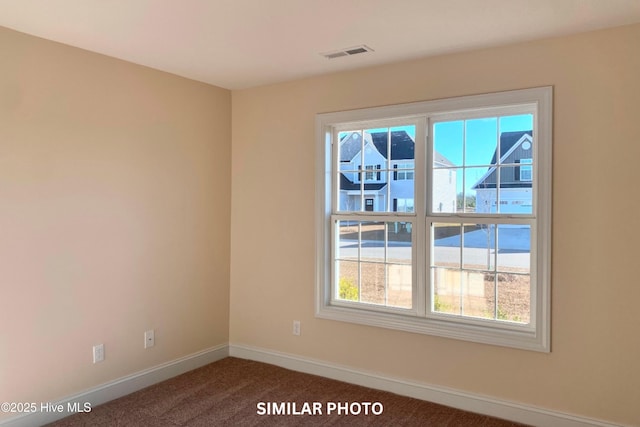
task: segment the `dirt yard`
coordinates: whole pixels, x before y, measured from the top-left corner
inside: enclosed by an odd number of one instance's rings
[[[446,274],[436,274],[434,306],[436,311],[466,316],[501,320],[529,324],[530,298],[530,280],[526,271],[514,268],[510,270],[497,273],[483,272],[483,266],[465,266],[478,271],[458,271],[458,265],[448,265],[439,263],[437,267]],[[412,308],[410,266],[402,264],[401,260],[390,260],[386,263],[364,262],[360,264],[361,281],[359,291],[360,301],[375,304],[404,308]],[[360,229],[355,221],[351,226],[346,220],[340,231],[340,239],[385,242],[385,225],[383,222],[361,224]],[[343,286],[351,286],[351,291],[344,299],[358,299],[358,262],[340,261],[340,276]],[[387,241],[411,242],[411,232],[404,228],[404,223],[397,223],[402,225],[397,233],[391,231],[391,224],[386,234]],[[439,239],[460,232],[460,226],[438,227]],[[400,271],[407,268],[409,273]],[[461,282],[465,283],[461,290]]]
[[[506,273],[498,273],[496,278],[494,273],[485,273],[477,272],[475,276],[482,275],[481,284],[473,289],[467,287],[461,292],[459,284],[443,286],[436,285],[436,292],[434,300],[436,311],[473,317],[494,319],[522,323],[529,323],[530,297],[529,275]],[[360,286],[360,300],[364,302],[404,308],[411,308],[411,291],[408,282],[404,287],[390,286],[385,286],[387,274],[385,263],[361,263],[362,282]],[[356,262],[342,263],[340,275],[345,282],[357,286],[358,266]],[[497,308],[495,302],[497,293],[498,302]]]

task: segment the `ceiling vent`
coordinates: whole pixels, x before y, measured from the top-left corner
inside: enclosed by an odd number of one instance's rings
[[[333,59],[345,56],[355,55],[364,53],[369,52],[373,52],[373,49],[365,45],[358,46],[347,48],[341,50],[323,53],[321,55],[328,59]]]

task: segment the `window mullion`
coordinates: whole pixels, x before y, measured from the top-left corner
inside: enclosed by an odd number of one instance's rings
[[[391,151],[391,128],[389,128],[387,138],[387,150],[386,167],[387,171],[385,172],[387,185],[386,188],[386,208],[387,212],[392,211],[391,198],[391,191],[392,181],[390,173],[391,167],[392,152]]]
[[[460,272],[464,271],[465,262],[464,253],[465,241],[464,224],[461,224],[460,229]],[[464,276],[462,273],[460,276],[460,281],[459,285],[460,287],[459,302],[460,310],[460,314],[464,313],[463,294],[464,284],[465,286],[464,280]]]
[[[384,299],[385,305],[388,305],[388,289],[389,285],[388,264],[388,224],[389,224],[386,220],[383,227],[384,233],[384,278],[385,282],[384,291]]]
[[[429,207],[426,205],[430,202],[427,179],[431,172],[431,143],[428,117],[424,116],[416,124],[416,132],[414,158],[414,211],[417,219],[414,223],[415,229],[412,240],[414,273],[413,280],[414,307],[418,316],[424,317],[431,303],[430,280],[430,261],[431,257],[430,242],[430,229],[425,221]]]
[[[493,271],[494,285],[494,319],[498,319],[498,311],[499,307],[498,300],[498,286],[499,282],[498,273],[498,251],[499,245],[498,238],[499,240],[498,228],[497,223],[494,227],[494,240],[495,244],[494,257]]]
[[[331,189],[332,193],[330,199],[331,200],[330,213],[336,213],[339,209],[340,179],[340,173],[339,160],[340,152],[338,130],[332,129],[330,141],[331,141],[329,148],[331,157],[331,175],[332,179],[331,182],[332,186]]]
[[[466,183],[466,166],[465,168],[466,162],[466,121],[463,126],[462,133],[462,164],[461,162],[462,168],[461,167],[462,175],[462,195],[461,210],[463,213],[466,212],[466,200],[467,196]],[[476,201],[476,209],[477,207],[477,199]],[[457,206],[457,199],[456,204]]]
[[[361,301],[362,285],[362,256],[361,252],[362,248],[362,222],[359,221],[358,224],[357,257],[358,277],[358,301]]]
[[[365,153],[365,149],[364,130],[360,130],[361,143],[360,158],[361,156],[360,163],[359,173],[360,185],[360,207],[359,211],[365,211],[364,200],[364,196],[366,176]]]

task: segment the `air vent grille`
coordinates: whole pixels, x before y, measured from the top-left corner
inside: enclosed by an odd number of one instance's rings
[[[369,52],[373,52],[373,49],[365,45],[358,46],[347,48],[341,50],[323,53],[321,55],[328,59],[333,59],[341,57],[355,55],[364,53]]]
[[[344,56],[348,56],[348,53],[341,51],[339,52],[332,53],[328,54],[323,55],[328,59],[332,59]]]

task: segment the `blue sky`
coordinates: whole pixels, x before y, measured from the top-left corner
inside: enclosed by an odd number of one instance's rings
[[[439,122],[434,124],[433,134],[435,150],[459,167],[463,165],[463,150],[464,152],[464,166],[479,166],[471,169],[467,169],[465,187],[468,193],[471,186],[484,175],[496,150],[499,133],[515,131],[525,131],[532,130],[533,118],[532,114],[485,118],[462,121]],[[457,193],[461,192],[463,184],[461,171],[457,175]]]
[[[528,114],[518,115],[443,122],[434,123],[433,133],[435,149],[454,164],[459,166],[463,166],[463,152],[466,166],[479,166],[468,170],[465,186],[467,190],[485,173],[497,147],[498,132],[524,131],[532,130],[533,116]],[[415,126],[410,126],[391,127],[391,131],[404,130],[415,140]],[[457,180],[458,187],[457,191],[461,193],[463,182],[461,173],[458,173]],[[369,132],[386,131],[386,129],[370,129]]]
[[[528,115],[507,116],[461,121],[439,122],[434,125],[434,139],[435,149],[456,165],[462,165],[463,153],[463,139],[466,135],[465,165],[469,166],[474,165],[485,165],[489,164],[497,146],[497,138],[498,132],[524,131],[532,129],[533,115]]]

